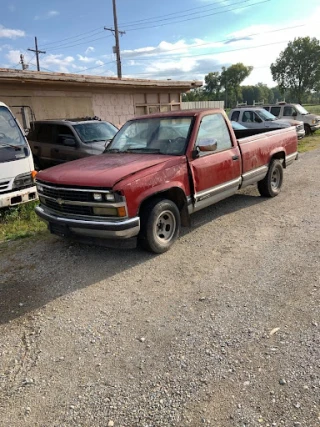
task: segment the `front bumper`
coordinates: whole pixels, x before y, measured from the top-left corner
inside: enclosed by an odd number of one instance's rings
[[[318,124],[312,125],[310,127],[312,132],[313,132],[320,129],[320,123],[316,123]]]
[[[98,239],[128,239],[137,236],[140,230],[140,218],[138,217],[120,220],[89,220],[68,218],[59,216],[59,215],[45,209],[41,206],[37,206],[35,209],[36,214],[43,220],[48,223],[48,228],[53,233],[65,237],[72,237],[77,236],[85,238]]]
[[[297,133],[298,139],[301,139],[305,137],[305,131],[303,128],[302,130],[298,130]]]
[[[15,206],[24,203],[34,200],[37,200],[38,198],[36,187],[37,186],[33,186],[24,189],[5,193],[4,194],[0,194],[0,208]]]

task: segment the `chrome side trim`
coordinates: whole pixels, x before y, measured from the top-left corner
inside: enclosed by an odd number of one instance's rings
[[[236,193],[238,189],[241,182],[241,177],[237,178],[237,179],[230,181],[200,192],[195,194],[194,198],[195,202],[193,205],[193,203],[189,204],[189,201],[193,199],[188,198],[188,210],[189,214],[191,214],[206,207],[226,198]]]
[[[287,156],[286,157],[285,163],[287,167],[288,166],[294,162],[294,160],[296,160],[298,156],[298,152],[296,152]]]
[[[265,165],[263,166],[255,169],[251,171],[247,172],[242,175],[242,179],[243,177],[241,188],[243,188],[247,186],[255,183],[263,179],[266,175],[268,171],[268,167],[269,166]]]

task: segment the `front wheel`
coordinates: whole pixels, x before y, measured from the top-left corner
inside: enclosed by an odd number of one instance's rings
[[[310,126],[308,124],[304,124],[305,134],[305,136],[310,136],[312,133]]]
[[[145,205],[141,217],[141,223],[140,242],[143,248],[147,250],[158,254],[163,253],[170,249],[179,236],[181,223],[179,210],[175,203],[167,199],[156,199]]]
[[[262,180],[258,182],[258,189],[261,195],[267,197],[275,197],[280,193],[282,185],[283,179],[283,168],[281,163],[279,159],[275,159],[271,161],[266,177]]]

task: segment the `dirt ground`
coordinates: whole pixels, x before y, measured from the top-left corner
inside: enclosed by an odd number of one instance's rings
[[[210,426],[219,427],[293,426],[320,427],[320,313],[319,306],[320,272],[320,149],[302,155],[285,171],[283,190],[278,197],[272,199],[260,198],[254,186],[193,216],[193,227],[184,229],[179,240],[169,252],[158,256],[138,250],[113,250],[70,243],[48,234],[41,237],[0,244],[0,426],[10,427],[85,426],[96,427]]]

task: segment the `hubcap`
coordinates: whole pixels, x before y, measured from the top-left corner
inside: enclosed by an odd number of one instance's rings
[[[275,168],[272,172],[271,181],[271,185],[273,189],[278,189],[280,184],[280,172],[278,168]]]
[[[176,228],[176,221],[175,217],[171,211],[167,210],[162,212],[157,219],[154,229],[155,237],[160,241],[163,243],[168,242],[171,240],[174,235]]]

